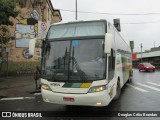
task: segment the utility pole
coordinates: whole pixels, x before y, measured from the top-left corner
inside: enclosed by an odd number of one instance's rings
[[[77,0],[76,1],[76,14],[75,12],[76,16],[76,21],[77,19]]]
[[[141,44],[141,63],[142,61],[142,42]]]

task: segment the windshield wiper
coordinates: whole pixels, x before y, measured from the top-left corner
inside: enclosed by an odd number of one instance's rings
[[[75,67],[82,81],[83,80],[87,80],[86,76],[88,75],[84,74],[86,73],[81,70],[79,65],[75,57],[74,56],[74,48],[73,46],[72,55],[72,70],[73,72],[73,68],[75,64]]]
[[[87,80],[87,75],[85,74],[86,73],[81,70],[77,61],[75,58],[76,57],[72,57],[73,62],[75,65],[75,67],[82,81],[83,80]]]

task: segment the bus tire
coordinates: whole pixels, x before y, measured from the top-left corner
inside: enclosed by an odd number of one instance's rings
[[[128,83],[131,83],[132,79],[131,75],[128,80]]]
[[[118,80],[117,83],[116,94],[114,98],[114,100],[117,100],[119,97],[121,93],[121,89],[120,80]]]
[[[133,73],[133,71],[130,71],[128,81],[126,82],[130,83],[132,79]]]

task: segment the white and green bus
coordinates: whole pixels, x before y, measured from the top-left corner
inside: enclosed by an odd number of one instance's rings
[[[121,89],[127,81],[131,78],[132,74],[132,63],[131,52],[130,48],[113,25],[105,20],[96,20],[92,21],[77,21],[73,22],[61,23],[51,25],[49,29],[46,37],[43,41],[42,49],[41,68],[41,89],[43,100],[46,102],[58,104],[71,105],[99,106],[105,106],[109,104],[113,99],[117,99],[120,95]],[[33,54],[34,48],[34,44],[36,39],[30,40],[30,53]]]

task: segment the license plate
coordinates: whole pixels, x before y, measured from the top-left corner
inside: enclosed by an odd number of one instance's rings
[[[74,98],[64,97],[63,96],[63,101],[67,101],[74,102],[75,101]]]

